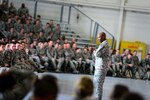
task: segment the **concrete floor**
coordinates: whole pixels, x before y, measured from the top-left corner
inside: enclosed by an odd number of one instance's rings
[[[106,78],[104,85],[103,97],[102,100],[109,100],[109,96],[115,84],[123,84],[129,87],[130,90],[133,91],[137,92],[141,94],[142,94],[145,99],[146,100],[150,100],[150,81],[146,80],[140,80],[124,78],[107,77]],[[73,98],[74,92],[74,88],[76,81],[77,80],[82,76],[88,76],[92,78],[93,80],[93,76],[91,75],[75,74],[70,74],[66,73],[68,74],[62,73],[43,73],[38,75],[41,76],[43,74],[51,74],[57,77],[59,81],[60,93],[58,99],[59,100],[71,100],[72,96]]]

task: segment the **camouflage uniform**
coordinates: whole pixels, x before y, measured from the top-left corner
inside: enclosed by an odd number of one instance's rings
[[[43,35],[37,38],[38,43],[39,42],[43,42],[46,41],[46,37],[45,39],[44,35]]]
[[[0,31],[5,31],[5,25],[4,21],[0,20]]]
[[[71,70],[72,68],[74,73],[78,72],[77,69],[77,61],[75,61],[75,55],[72,49],[70,47],[69,49],[65,49],[64,55],[65,53],[65,61],[67,66],[69,62],[69,66],[71,67]]]
[[[60,30],[55,30],[53,33],[52,40],[55,41],[60,37]]]
[[[4,54],[4,66],[7,67],[11,67],[12,63],[12,57],[13,59],[12,54],[10,50],[5,50],[3,54]]]
[[[147,58],[143,59],[141,63],[142,63],[142,66],[144,70],[143,69],[144,74],[143,75],[143,79],[150,79],[150,58]]]
[[[84,69],[85,65],[85,62],[83,60],[83,56],[82,52],[77,50],[75,54],[75,60],[77,64],[77,68],[82,72],[84,72],[84,71],[85,67]],[[78,51],[78,52],[77,53],[77,51]]]
[[[11,66],[15,65],[16,63],[17,62],[21,60],[19,59],[18,59],[20,55],[19,56],[16,49],[15,51],[11,51],[12,59],[11,57],[12,61]]]
[[[11,41],[13,39],[18,40],[18,32],[14,31],[15,32],[10,33],[12,32],[7,33],[10,35],[8,36]]]
[[[24,28],[26,33],[32,32],[33,30],[33,25],[31,24],[24,24]]]
[[[110,59],[110,52],[108,43],[106,40],[104,41],[99,45],[98,49],[95,49],[97,50],[93,52],[95,57],[95,68],[94,77],[94,81],[96,93],[96,97],[98,97],[98,100],[101,100],[102,99],[103,85],[105,78],[105,77],[107,73],[107,69]]]
[[[20,49],[22,50],[17,50],[12,52],[13,58],[13,59],[12,63],[13,61],[11,69],[13,70],[20,71],[24,71],[22,72],[27,71],[32,71],[30,72],[36,71],[36,66],[34,62],[29,60],[29,57],[26,53],[24,49]]]
[[[14,24],[12,23],[6,23],[5,25],[5,29],[6,31],[10,31],[10,29],[14,27]]]
[[[48,62],[49,60],[47,56],[46,55],[46,49],[44,47],[38,50],[38,55],[40,59],[41,63],[44,63],[42,65],[46,66],[47,68],[48,66]]]
[[[132,58],[133,62],[133,66],[135,67],[135,70],[134,73],[135,71],[134,75],[135,75],[137,71],[138,73],[140,78],[142,78],[143,74],[144,74],[143,71],[144,71],[140,65],[139,58],[137,56],[133,56]]]
[[[16,82],[12,89],[10,90],[3,91],[5,92],[3,94],[4,100],[22,100],[23,97],[29,92],[33,85],[34,79],[35,81],[37,77],[34,73],[28,72],[22,72],[11,70],[11,76],[13,76],[16,81]]]
[[[92,74],[94,70],[93,65],[94,67],[94,61],[92,59],[92,55],[88,52],[84,53],[86,52],[83,52],[83,58],[85,62],[85,63],[89,65],[90,63],[90,74]],[[85,71],[87,68],[86,67],[88,66],[85,66]]]
[[[136,56],[132,56],[133,64],[136,68],[137,67],[139,66],[139,58]]]
[[[58,69],[55,71],[60,71],[61,68],[63,64],[65,59],[64,56],[64,50],[62,49],[59,50],[58,48],[56,51],[56,59],[58,63],[56,68]]]
[[[52,47],[47,47],[46,52],[46,54],[52,64],[55,69],[57,69],[56,62],[56,50]]]
[[[36,48],[29,48],[29,60],[33,62],[36,62],[34,63],[38,65],[38,66],[36,66],[37,69],[38,67],[39,66],[40,68],[44,68],[45,67],[41,65],[41,62],[39,57],[38,56],[38,52]]]
[[[125,66],[122,66],[122,59],[120,54],[116,55],[113,55],[112,57],[112,61],[113,73],[117,73],[115,74],[120,75],[122,74],[123,76],[125,73]],[[120,72],[121,69],[121,74]]]
[[[17,13],[17,9],[14,7],[9,7],[9,15],[13,14],[16,15]]]
[[[19,59],[22,61],[30,59],[29,58],[29,57],[26,53],[24,49],[20,49],[22,50],[18,50],[17,53],[19,55]]]
[[[54,24],[50,24],[51,31],[54,31],[55,29],[55,25]]]
[[[123,62],[124,66],[126,69],[127,70],[131,71],[132,75],[132,78],[135,78],[135,74],[136,70],[135,66],[133,66],[133,59],[132,58],[130,59],[129,60],[127,56],[123,58]],[[132,64],[132,67],[128,65],[128,64]],[[130,73],[130,72],[129,71],[129,73]],[[131,75],[130,74],[130,76],[131,76]]]
[[[29,15],[29,11],[27,7],[23,8],[19,8],[18,10],[18,14],[20,17],[24,15],[27,17]]]
[[[3,52],[0,52],[0,66],[3,67],[4,66],[4,62],[2,61],[4,61],[4,57]]]
[[[44,36],[47,37],[48,37],[51,31],[51,28],[45,28],[44,31]]]
[[[37,37],[39,32],[41,32],[43,30],[41,25],[36,26],[38,25],[34,25],[33,29],[35,37]]]
[[[18,32],[20,33],[22,28],[23,28],[22,24],[18,23],[15,23],[14,25],[14,29]]]
[[[6,67],[10,67],[16,63],[16,61],[20,60],[18,59],[18,55],[16,51],[9,50],[5,50],[3,54],[4,54],[4,66]]]
[[[4,12],[2,12],[0,18],[2,21],[6,22],[8,18],[8,15]]]

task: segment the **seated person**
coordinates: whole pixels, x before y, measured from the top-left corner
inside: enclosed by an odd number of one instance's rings
[[[50,40],[48,43],[48,45],[46,49],[46,55],[48,58],[52,66],[49,68],[47,69],[52,69],[57,70],[56,66],[57,68],[56,63],[56,49],[52,46],[54,46],[54,42]]]
[[[118,76],[122,74],[122,76],[125,72],[125,69],[123,65],[122,67],[122,61],[120,53],[119,49],[118,51],[117,49],[115,55],[112,55],[112,62],[113,64],[112,65],[115,75],[116,73],[115,77],[117,75]]]
[[[132,58],[133,62],[133,65],[135,68],[134,76],[135,75],[137,71],[139,75],[139,78],[142,78],[143,74],[143,70],[141,66],[140,65],[139,59],[137,55],[137,51],[135,50],[134,50]]]
[[[135,70],[136,72],[134,65],[133,67],[133,62],[132,57],[129,53],[128,56],[124,57],[123,60],[124,67],[128,70],[131,71],[132,75],[129,75],[133,77],[131,78],[135,78]]]
[[[150,54],[147,54],[145,58],[146,59],[143,59],[141,63],[142,63],[142,67],[143,67],[145,71],[144,72],[143,79],[150,79]]]
[[[81,78],[77,81],[77,83],[75,87],[75,96],[74,100],[93,100],[97,100],[93,98],[95,97],[92,96],[94,91],[94,87],[93,82],[89,77],[85,77],[85,76]]]
[[[115,85],[113,90],[110,96],[110,100],[120,100],[120,98],[124,95],[129,92],[129,91],[128,87],[125,86],[120,84],[116,84],[118,85]]]
[[[44,46],[43,42],[40,42],[40,45],[38,51],[38,55],[40,59],[42,67],[43,66],[44,67],[48,67],[48,58],[46,54],[46,50]]]
[[[59,92],[58,85],[56,77],[49,75],[45,75],[47,76],[43,76],[42,79],[38,79],[35,83],[33,93],[33,100],[57,100],[58,92]]]
[[[22,98],[26,95],[33,85],[33,84],[37,77],[35,74],[28,72],[21,72],[10,70],[12,71],[3,72],[5,73],[0,74],[0,92],[2,95],[4,100],[22,100]]]
[[[36,39],[38,37],[38,33],[42,31],[43,30],[39,20],[37,20],[35,25],[33,26],[34,36]]]
[[[119,100],[144,100],[144,98],[138,93],[132,92],[130,92],[126,94]]]
[[[90,74],[93,74],[94,70],[93,65],[94,67],[94,61],[92,60],[92,56],[87,48],[84,48],[83,51],[83,58],[85,62],[85,69],[83,70],[87,70],[87,64],[90,68],[89,67],[90,70]]]
[[[65,63],[68,69],[68,66],[67,66],[69,63],[69,69],[72,69],[73,71],[73,73],[78,73],[77,68],[78,63],[77,62],[75,59],[75,54],[72,49],[71,47],[70,49],[70,44],[68,43],[66,44],[64,44],[64,51],[65,59]]]
[[[20,8],[18,10],[18,14],[21,18],[22,15],[25,15],[27,17],[29,14],[29,9],[24,5],[26,4],[22,3]]]
[[[64,50],[61,44],[59,42],[58,47],[56,50],[56,60],[57,62],[56,67],[56,71],[59,72],[61,71],[62,66],[64,63],[65,58],[64,57]]]
[[[78,48],[75,52],[75,60],[77,63],[77,68],[80,72],[84,72],[82,71],[86,68],[84,68],[85,66],[85,62],[83,60],[83,54],[81,50],[81,49]]]

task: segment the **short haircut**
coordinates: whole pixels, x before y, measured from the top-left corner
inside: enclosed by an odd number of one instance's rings
[[[45,77],[44,75],[42,79],[38,79],[36,82],[34,88],[35,86],[34,91],[34,96],[37,97],[43,98],[49,96],[50,95],[54,95],[52,96],[57,97],[58,91],[57,78],[51,75],[45,75]]]
[[[41,18],[41,15],[38,15],[36,16]]]
[[[0,75],[0,92],[2,93],[6,91],[7,90],[9,90],[13,88],[13,87],[16,83],[16,79],[13,77],[12,72],[8,71],[9,72],[5,72],[1,74]]]
[[[132,51],[135,52],[137,52],[137,50]]]
[[[116,84],[118,85],[115,85],[111,95],[110,94],[110,99],[112,100],[119,99],[125,94],[129,92],[129,91],[128,87],[120,84]]]
[[[106,37],[106,33],[104,32],[99,33]]]
[[[135,92],[132,92],[125,94],[122,98],[121,100],[144,100],[144,99],[141,94]]]
[[[76,93],[77,97],[83,98],[89,96],[91,96],[93,93],[94,87],[93,82],[89,77],[85,77],[85,76],[81,78],[80,79],[77,84],[76,87]]]

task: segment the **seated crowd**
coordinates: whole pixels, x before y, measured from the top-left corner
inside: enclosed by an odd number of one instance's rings
[[[3,16],[0,16],[0,31],[4,36],[0,38],[0,63],[1,69],[8,69],[25,70],[42,72],[45,71],[66,72],[79,73],[86,73],[93,74],[94,70],[94,63],[93,52],[95,47],[90,46],[86,46],[83,48],[78,48],[77,41],[74,37],[71,42],[66,39],[65,40],[65,36],[61,36],[61,28],[59,24],[55,25],[53,20],[50,20],[44,27],[40,15],[38,15],[34,20],[29,14],[29,10],[23,3],[20,8],[17,10],[11,1],[9,9],[9,15],[5,14],[6,10],[4,4],[5,6],[6,1],[4,0],[1,6],[0,6],[3,11]],[[124,77],[128,76],[128,72],[131,78],[137,78],[136,73],[137,71],[139,74],[139,78],[144,79],[150,79],[150,55],[147,54],[146,58],[139,62],[136,51],[133,52],[133,56],[128,49],[122,54],[120,54],[118,49],[112,56],[112,61],[108,70],[109,75]]]
[[[128,75],[133,78],[137,78],[138,75],[138,78],[143,79],[150,79],[150,54],[147,54],[145,58],[146,59],[143,59],[140,61],[137,55],[137,51],[135,50],[133,51],[133,55],[129,49],[125,49],[123,53],[121,55],[120,52],[121,51],[117,50],[114,52],[113,51],[112,57],[112,61],[110,65],[109,70],[110,71],[112,72],[113,76],[127,77],[127,75]]]
[[[92,47],[86,48],[84,48],[83,52],[82,52],[80,48],[77,48],[76,40],[73,37],[72,42],[67,42],[69,41],[65,39],[65,36],[61,36],[61,32],[60,25],[58,24],[54,24],[53,20],[50,20],[43,28],[43,25],[40,14],[39,16],[38,14],[36,19],[33,19],[29,14],[29,10],[23,3],[17,12],[16,8],[13,6],[13,2],[9,4],[14,7],[14,10],[9,10],[10,14],[9,14],[7,19],[3,16],[1,16],[0,21],[0,26],[1,34],[4,35],[0,40],[0,47],[1,45],[0,52],[0,57],[1,55],[0,63],[1,61],[0,66],[2,67],[6,67],[12,69],[21,69],[33,71],[37,70],[39,71],[43,70],[50,71],[55,71],[59,72],[62,71],[66,72],[66,71],[75,73],[79,73],[79,71],[81,71],[86,70],[85,65],[87,64],[92,65],[93,63],[91,56],[92,52]],[[1,5],[1,9],[2,9],[4,14],[6,12]],[[3,1],[5,5],[5,0]],[[81,53],[84,53],[84,56],[83,55]],[[93,70],[92,66],[91,69]],[[80,67],[83,66],[85,67]]]

